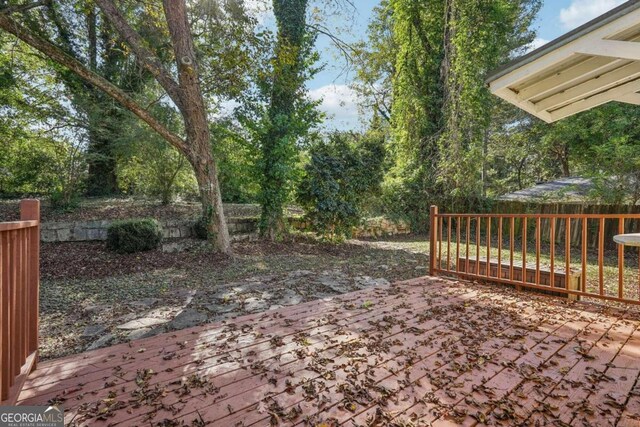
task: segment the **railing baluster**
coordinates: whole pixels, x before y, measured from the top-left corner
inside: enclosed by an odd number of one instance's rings
[[[587,250],[588,246],[587,235],[587,222],[588,220],[585,216],[582,220],[582,237],[581,241],[582,245],[581,249],[582,251],[582,267],[581,288],[582,292],[586,292],[587,274]]]
[[[540,264],[541,242],[541,219],[539,216],[536,220],[536,263],[535,284],[540,286]]]
[[[502,268],[501,264],[502,260],[501,255],[503,242],[502,241],[503,235],[502,237],[503,227],[503,220],[502,216],[499,216],[498,219],[498,267],[497,276],[500,280],[502,277]]]
[[[555,231],[556,219],[551,217],[550,222],[550,287],[553,288],[555,287],[555,282],[554,284],[555,278]]]
[[[624,245],[620,244],[616,246],[618,246],[618,298],[622,299],[624,294]],[[619,219],[619,223],[618,234],[624,234],[624,218],[620,217]]]
[[[17,343],[20,326],[20,320],[18,310],[18,303],[19,299],[17,281],[17,259],[18,255],[17,246],[17,230],[13,230],[10,234],[10,253],[11,257],[10,266],[10,279],[11,295],[10,299],[11,311],[11,331],[9,341],[12,349],[11,360],[11,380],[10,385],[13,385],[15,381],[15,377],[20,370],[19,359],[19,349]]]
[[[438,249],[438,269],[442,269],[442,250],[443,230],[443,224],[444,218],[442,217],[438,217]]]
[[[476,269],[475,273],[478,277],[480,274],[480,247],[481,243],[480,238],[480,231],[481,221],[480,216],[476,217]]]
[[[470,262],[469,258],[470,248],[470,238],[471,228],[470,224],[471,222],[471,218],[469,215],[467,218],[466,239],[465,265],[465,271],[468,275],[470,272]]]
[[[514,244],[515,222],[515,218],[511,216],[510,221],[510,270],[509,277],[512,282],[514,279]]]
[[[569,290],[570,274],[570,265],[571,257],[570,253],[571,237],[571,219],[566,217],[565,226],[565,285],[565,289]]]
[[[522,282],[526,284],[527,282],[527,261],[526,263],[527,257],[527,219],[525,216],[522,220]]]
[[[605,228],[604,230],[605,224],[605,219],[600,217],[599,226],[599,238],[598,257],[599,279],[599,295],[604,295],[604,272],[603,268],[604,246]]]
[[[448,225],[447,232],[447,259],[446,270],[449,271],[451,270],[450,263],[451,240],[450,238],[452,229],[451,225],[452,217],[448,217],[447,220],[447,227]]]
[[[492,217],[487,217],[486,236],[487,259],[486,266],[486,275],[489,279],[491,276],[491,227]]]
[[[456,272],[460,273],[459,272],[460,249],[461,231],[460,232],[461,223],[461,217],[459,216],[457,217],[456,226],[456,258],[455,262],[456,266]]]

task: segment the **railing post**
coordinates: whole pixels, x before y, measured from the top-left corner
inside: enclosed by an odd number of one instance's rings
[[[437,221],[438,207],[433,204],[430,208],[430,228],[429,232],[430,236],[430,254],[429,269],[429,273],[432,277],[435,273],[436,261],[436,248],[438,236],[437,231]]]
[[[40,201],[36,199],[25,199],[20,202],[20,210],[21,220],[33,220],[38,221],[38,226],[28,228],[28,254],[27,259],[28,281],[29,285],[28,294],[29,303],[28,332],[28,345],[29,353],[37,352],[38,348],[39,336],[38,332],[39,324],[39,302],[40,266]],[[33,366],[35,369],[35,362]]]

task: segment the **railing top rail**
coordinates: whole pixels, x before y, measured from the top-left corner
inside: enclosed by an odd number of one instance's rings
[[[27,220],[25,221],[20,221],[6,222],[0,223],[0,232],[20,229],[38,226],[40,221],[34,220]]]
[[[580,219],[584,218],[589,219],[598,219],[602,218],[609,219],[640,219],[640,214],[561,214],[538,214],[534,213],[502,214],[496,214],[492,213],[488,214],[458,213],[437,213],[437,217],[458,218],[520,218],[565,219]]]

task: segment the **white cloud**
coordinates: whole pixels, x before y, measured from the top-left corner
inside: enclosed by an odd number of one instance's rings
[[[543,38],[537,37],[527,46],[526,47],[526,52],[529,52],[534,50],[548,43],[550,41],[548,40]]]
[[[319,109],[327,114],[328,117],[326,125],[332,128],[344,130],[349,129],[353,129],[359,127],[359,115],[357,103],[357,93],[347,85],[341,84],[330,84],[309,91],[310,98],[314,100],[322,100]]]
[[[604,13],[623,3],[626,0],[573,0],[569,7],[561,9],[560,14],[560,21],[564,28],[568,30],[575,28]]]

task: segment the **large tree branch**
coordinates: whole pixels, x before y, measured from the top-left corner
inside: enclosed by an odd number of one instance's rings
[[[78,61],[70,56],[61,49],[39,36],[33,34],[6,14],[0,14],[0,28],[14,35],[24,42],[42,53],[54,61],[68,68],[84,80],[93,85],[118,102],[146,123],[161,136],[183,153],[187,152],[185,141],[177,135],[169,130],[125,92],[104,78],[88,69]]]
[[[194,49],[191,31],[188,20],[185,0],[163,0],[164,13],[173,47],[178,73],[179,83],[185,103],[183,111],[187,135],[187,140],[196,141],[205,141],[209,145],[209,135],[205,104],[200,86],[198,64]]]
[[[96,0],[96,2],[106,17],[120,35],[131,48],[142,66],[150,72],[164,89],[172,100],[178,107],[182,111],[185,105],[180,88],[178,84],[156,55],[144,46],[144,41],[140,35],[130,26],[122,14],[115,5],[112,0]]]

